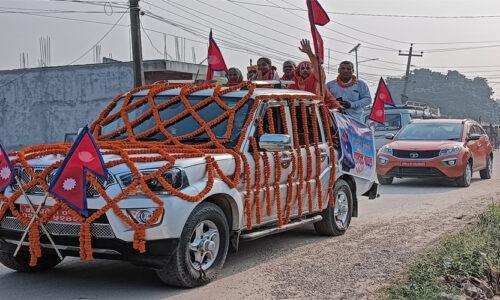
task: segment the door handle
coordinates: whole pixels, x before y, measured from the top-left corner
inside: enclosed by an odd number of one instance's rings
[[[322,162],[326,161],[324,160],[328,158],[328,154],[325,150],[321,150],[320,157],[321,155],[321,162]]]
[[[288,154],[282,153],[282,154],[280,158],[281,163],[281,167],[286,169],[287,168],[290,166],[292,159],[292,157]]]

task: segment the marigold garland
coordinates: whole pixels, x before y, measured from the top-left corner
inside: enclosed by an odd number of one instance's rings
[[[312,189],[310,181],[312,177],[312,155],[310,150],[309,131],[307,120],[307,116],[306,112],[307,108],[305,102],[302,101],[300,104],[304,129],[304,136],[306,152],[307,160],[307,168],[306,183],[306,187],[308,202],[308,211],[309,213],[313,212],[313,208]]]
[[[208,84],[198,86],[157,84],[134,89],[125,95],[121,94],[114,98],[90,128],[103,155],[115,155],[120,158],[105,162],[108,168],[122,164],[126,165],[134,176],[134,180],[115,197],[109,196],[93,174],[87,174],[87,182],[93,185],[106,204],[100,209],[85,218],[58,199],[52,207],[40,216],[40,220],[33,223],[29,233],[30,266],[34,266],[41,255],[39,224],[48,222],[59,209],[65,210],[80,223],[80,260],[89,260],[93,258],[92,252],[91,223],[110,210],[134,230],[133,248],[142,253],[146,252],[146,229],[157,221],[164,214],[164,203],[147,185],[148,180],[156,178],[166,191],[187,201],[196,202],[201,201],[213,188],[215,177],[219,178],[231,188],[235,188],[243,178],[245,182],[245,212],[247,221],[246,228],[251,230],[253,221],[252,204],[255,204],[255,220],[258,225],[262,222],[260,190],[265,187],[266,211],[268,217],[272,215],[272,200],[270,182],[271,172],[269,158],[266,152],[259,152],[256,137],[250,137],[250,144],[254,150],[252,156],[247,158],[240,149],[260,102],[275,101],[290,101],[295,149],[290,151],[292,158],[292,169],[287,178],[288,191],[285,208],[286,214],[283,218],[281,201],[280,182],[282,175],[279,153],[273,153],[275,168],[274,195],[277,203],[278,227],[290,221],[293,198],[293,184],[297,171],[299,181],[297,195],[299,215],[303,215],[302,206],[302,193],[304,174],[302,157],[297,128],[295,102],[299,101],[302,112],[302,118],[306,121],[305,104],[299,95],[269,95],[256,97],[247,119],[241,130],[241,134],[234,151],[223,146],[231,136],[236,111],[249,101],[256,86],[245,81],[240,84],[223,89],[220,85]],[[188,195],[172,187],[161,175],[175,164],[176,159],[201,157],[205,159],[207,181],[205,188],[196,195]],[[46,191],[48,187],[45,178],[61,165],[62,158],[38,173],[28,164],[29,160],[50,155],[58,155],[62,157],[69,151],[71,144],[32,145],[17,152],[9,153],[14,165],[22,167],[33,179],[22,185],[24,191],[38,184]],[[147,222],[142,225],[137,224],[119,208],[118,203],[139,188],[149,198],[156,203],[158,208]],[[4,204],[0,210],[0,220],[8,211],[27,226],[31,220],[22,215],[14,203],[23,194],[17,189],[10,197],[0,194],[0,199]],[[180,120],[189,114],[201,126],[196,130],[183,136],[175,137],[166,130],[167,126]],[[307,122],[305,122],[305,138],[306,142],[308,195],[310,206],[309,212],[313,212],[310,181],[312,177],[312,157],[310,149]],[[234,174],[225,174],[211,155],[225,153],[233,156],[235,163]],[[213,120],[206,122],[196,112],[214,101],[225,111]],[[222,96],[248,85],[248,92],[235,106],[229,107],[221,98]],[[161,120],[159,111],[176,102],[180,102],[186,107],[185,111],[170,119]],[[135,164],[140,162],[166,162],[153,173],[143,175]],[[188,100],[188,95],[206,89],[213,89],[213,94],[195,105],[191,105]],[[158,105],[153,100],[158,93],[176,88],[182,89],[179,94]],[[182,140],[198,135],[205,132],[211,141],[203,144],[193,145],[182,144]],[[134,127],[152,117],[157,124],[145,132],[134,134]],[[128,110],[147,104],[151,107],[131,122],[128,118]],[[119,118],[123,120],[124,125],[106,134],[101,134],[102,127]],[[221,138],[216,137],[211,128],[226,120],[228,125],[225,136]],[[167,138],[164,142],[143,142],[138,139],[160,132]],[[270,108],[266,113],[270,134],[275,132],[273,113]],[[280,104],[281,124],[289,135],[284,104]],[[264,134],[263,121],[261,117],[257,117],[257,132],[259,136]],[[316,155],[318,158],[318,127],[313,125]],[[253,183],[248,159],[254,159],[255,171],[255,179]],[[107,139],[126,132],[128,137],[122,140],[107,141]],[[326,127],[329,126],[326,107],[320,105]],[[328,127],[327,134],[331,154],[334,158],[333,144]],[[329,186],[333,186],[335,169],[333,163]],[[135,93],[148,90],[145,96],[138,98]],[[320,96],[307,96],[308,99],[321,100]],[[264,185],[261,184],[262,170],[264,171]],[[330,202],[333,206],[333,196],[330,192]],[[321,209],[321,200],[317,199]]]
[[[338,85],[343,88],[345,88],[353,86],[357,81],[357,79],[355,75],[352,75],[351,81],[348,83],[347,84],[342,81],[339,75],[336,80]]]

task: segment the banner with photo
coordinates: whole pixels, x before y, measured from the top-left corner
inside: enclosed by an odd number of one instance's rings
[[[375,155],[374,138],[373,133],[369,127],[358,121],[345,115],[338,113],[333,113],[338,127],[342,151],[343,152],[341,163],[342,171],[350,173],[357,176],[369,179],[371,178],[375,171]]]

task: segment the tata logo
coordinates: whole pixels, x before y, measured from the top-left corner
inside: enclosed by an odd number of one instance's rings
[[[416,152],[411,152],[409,155],[410,158],[414,158],[414,159],[419,157],[419,154]]]

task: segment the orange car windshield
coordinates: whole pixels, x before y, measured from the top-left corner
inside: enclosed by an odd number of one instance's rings
[[[409,124],[400,131],[396,137],[396,140],[458,140],[462,140],[463,124],[459,123],[413,123]]]

